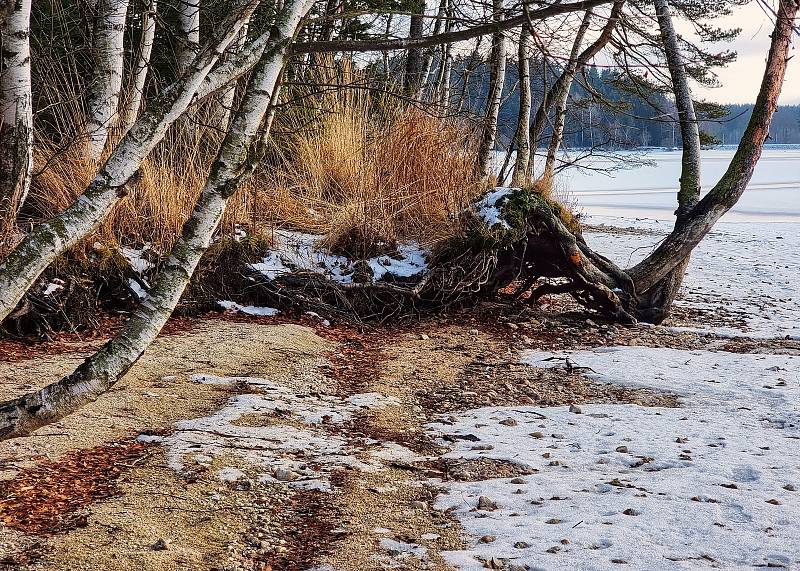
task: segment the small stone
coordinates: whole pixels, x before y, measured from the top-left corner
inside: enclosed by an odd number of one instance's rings
[[[481,543],[487,544],[490,543],[494,542],[497,538],[493,535],[486,535],[482,537],[481,537],[479,541]]]
[[[556,518],[553,518],[549,519],[544,523],[549,524],[558,524],[562,523],[562,520]]]
[[[773,498],[773,499],[768,500],[765,502],[774,505],[781,505],[781,503],[779,500]]]
[[[571,543],[569,539],[565,538],[560,541],[560,543],[563,545],[568,545]]]
[[[636,509],[629,508],[621,512],[625,515],[632,516],[636,516],[640,515],[640,511],[639,513]]]
[[[284,467],[279,467],[274,470],[274,477],[279,481],[291,481],[296,479],[297,475],[296,473],[289,469]]]
[[[427,334],[423,333],[418,337],[422,340],[429,340],[430,338]]]
[[[154,551],[161,551],[166,550],[169,548],[171,541],[163,538],[160,538],[151,545],[151,549]]]
[[[492,557],[486,560],[483,567],[490,569],[502,569],[505,567],[503,563],[500,559]]]
[[[478,500],[477,508],[480,510],[489,511],[493,511],[498,508],[497,503],[485,496],[480,496]]]
[[[526,549],[530,547],[530,546],[531,545],[524,541],[519,541],[514,544],[514,548],[519,549]]]
[[[544,435],[542,432],[538,431],[530,433],[530,437],[531,436],[534,438],[540,439],[544,437]]]
[[[618,446],[615,450],[616,452],[621,453],[628,453],[628,448],[625,446]]]
[[[783,486],[783,489],[788,491],[792,491],[792,492],[796,491],[796,487],[792,484],[787,484]]]
[[[576,414],[582,414],[582,410],[579,406],[572,404],[571,404],[569,408],[569,412]]]
[[[516,420],[512,418],[507,418],[501,421],[500,420],[500,424],[507,426],[512,426],[510,427],[517,426],[517,423],[518,424]]]
[[[547,553],[551,553],[552,554],[557,553],[562,550],[560,546],[552,546],[546,550]]]
[[[527,482],[527,481],[522,478],[516,477],[509,482],[512,484],[519,485],[528,483]]]
[[[427,505],[424,501],[420,501],[419,500],[411,502],[411,506],[415,509],[427,509]]]
[[[469,335],[473,337],[477,337],[479,333],[477,329],[470,329],[468,333]]]

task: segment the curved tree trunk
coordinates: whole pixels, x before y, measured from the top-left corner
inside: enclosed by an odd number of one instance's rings
[[[511,186],[525,186],[529,170],[530,148],[529,130],[532,104],[530,74],[530,68],[529,31],[527,26],[523,26],[520,30],[518,49],[519,102],[519,109],[516,132],[514,141],[517,148]]]
[[[701,171],[701,146],[698,123],[690,90],[686,68],[671,16],[668,0],[654,0],[655,8],[666,59],[672,83],[682,138],[682,162],[677,199],[676,224],[680,224],[687,218],[699,199],[701,191],[700,183]],[[638,291],[640,311],[648,321],[660,322],[667,318],[681,287],[690,259],[690,253],[681,261],[662,279],[645,291]]]
[[[14,232],[17,212],[24,202],[30,187],[33,163],[33,125],[30,46],[29,40],[31,0],[22,0],[14,4],[5,21],[0,22],[0,44],[2,48],[0,55],[0,252],[4,252],[3,243]]]
[[[86,121],[87,153],[93,160],[99,160],[105,148],[110,130],[114,127],[117,117],[122,80],[124,57],[123,41],[127,16],[128,0],[97,0],[92,53],[92,76],[87,91],[87,116]]]
[[[84,193],[71,205],[58,216],[34,228],[25,238],[0,264],[0,322],[11,312],[37,278],[58,256],[97,228],[121,198],[126,195],[126,185],[134,176],[149,153],[164,136],[168,127],[178,119],[190,105],[202,81],[258,5],[260,0],[248,0],[230,21],[225,23],[221,39],[216,39],[198,54],[191,71],[164,90],[152,103],[123,138]]]
[[[482,136],[478,152],[478,170],[484,178],[491,174],[492,164],[492,154],[496,144],[498,120],[504,85],[507,59],[506,54],[506,40],[503,32],[498,32],[492,35],[492,44],[490,60],[490,80],[484,117],[484,123]],[[503,6],[502,0],[493,0],[493,22],[501,22]]]
[[[156,282],[145,299],[125,324],[117,336],[68,376],[42,389],[0,405],[0,439],[26,434],[38,427],[61,418],[96,398],[116,383],[140,357],[157,336],[176,306],[202,255],[206,250],[223,215],[228,200],[244,178],[252,172],[254,166],[252,153],[259,139],[259,128],[272,98],[291,41],[300,21],[313,4],[313,0],[288,0],[272,29],[272,38],[265,54],[253,72],[242,101],[213,166],[212,171],[195,207]]]
[[[796,0],[784,0],[779,6],[763,79],[750,120],[728,168],[716,185],[688,212],[679,217],[672,232],[651,255],[628,271],[636,286],[637,292],[647,292],[641,312],[653,311],[647,305],[648,299],[671,299],[661,293],[671,287],[670,274],[686,263],[692,251],[726,212],[733,207],[746,189],[767,139],[784,79],[800,3]],[[660,318],[669,310],[669,306],[657,309],[655,318]]]
[[[133,70],[133,77],[131,81],[130,93],[122,114],[121,131],[124,135],[132,127],[138,117],[146,81],[149,70],[156,29],[157,0],[146,0],[142,9],[142,33],[137,60]]]

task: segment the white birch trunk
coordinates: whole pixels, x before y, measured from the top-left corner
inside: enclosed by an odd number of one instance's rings
[[[223,92],[220,97],[218,108],[215,114],[214,126],[223,131],[227,129],[232,109],[235,101],[236,87],[235,83]],[[240,53],[246,43],[249,25],[245,24],[240,32],[239,36],[233,46],[231,51],[235,53]]]
[[[494,34],[492,40],[491,63],[489,92],[487,98],[483,133],[478,155],[478,165],[479,171],[484,178],[491,174],[492,160],[492,155],[496,142],[498,120],[505,80],[506,62],[506,43],[503,31]],[[493,0],[493,21],[501,22],[503,5],[502,0]]]
[[[87,117],[86,121],[87,153],[93,160],[99,160],[105,148],[110,130],[114,127],[118,116],[118,110],[122,79],[124,59],[123,41],[127,14],[128,0],[97,0],[94,35],[92,49],[93,66],[91,79],[87,91]]]
[[[194,59],[198,52],[200,44],[200,0],[179,0],[177,9],[178,15],[178,25],[180,33],[180,39],[181,45],[177,55],[177,67],[178,75],[184,74],[190,67]]]
[[[0,28],[0,41],[2,48],[0,55],[0,245],[14,225],[17,212],[24,202],[30,187],[33,162],[33,126],[30,47],[29,41],[31,0],[21,0],[15,4]]]
[[[527,182],[528,164],[530,156],[530,144],[529,133],[531,114],[532,100],[530,78],[530,66],[529,31],[527,26],[523,26],[520,31],[518,49],[519,109],[517,127],[515,135],[515,143],[517,148],[511,186],[518,187],[524,186]]]
[[[578,58],[584,37],[590,25],[593,13],[590,9],[585,14],[577,33],[565,70],[562,76],[564,80],[552,103],[555,110],[551,136],[548,148],[546,162],[543,177],[544,181],[551,181],[554,172],[556,159],[563,137],[567,108],[567,104],[572,85],[579,66]]]
[[[0,405],[0,439],[21,435],[70,413],[107,390],[137,361],[156,337],[174,310],[202,255],[207,249],[224,213],[227,201],[242,180],[252,172],[251,153],[259,137],[259,128],[267,111],[288,51],[288,47],[302,18],[313,4],[313,0],[288,0],[274,27],[273,37],[264,57],[253,72],[239,109],[234,117],[205,187],[170,256],[145,300],[129,319],[116,337],[85,362],[72,374],[45,388]]]
[[[260,0],[249,0],[222,28],[227,31],[211,45],[201,51],[190,72],[165,89],[148,107],[114,150],[84,193],[71,205],[58,216],[34,228],[0,265],[0,322],[11,312],[40,274],[59,255],[96,229],[126,192],[126,185],[136,173],[144,159],[163,137],[169,127],[187,110],[203,80],[258,5]]]
[[[156,29],[157,0],[145,0],[142,15],[142,33],[139,51],[132,78],[129,96],[122,114],[121,128],[123,135],[130,129],[137,119],[141,105],[146,81],[149,70]]]

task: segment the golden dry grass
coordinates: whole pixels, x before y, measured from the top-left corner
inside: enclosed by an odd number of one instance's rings
[[[474,169],[476,143],[471,134],[456,122],[433,117],[413,109],[393,109],[376,118],[368,98],[343,91],[335,94],[330,111],[314,117],[280,117],[280,133],[273,146],[274,159],[264,166],[231,198],[221,231],[230,233],[238,223],[254,235],[267,233],[274,225],[326,235],[326,244],[332,248],[356,235],[368,242],[393,242],[411,239],[430,244],[458,232],[458,215],[482,189]],[[157,251],[166,252],[177,237],[205,181],[221,137],[217,132],[189,136],[171,133],[143,164],[138,177],[109,217],[85,244],[99,240],[108,245],[151,245]],[[56,215],[74,201],[95,176],[97,165],[87,159],[78,143],[64,150],[40,141],[37,151],[39,173],[34,182],[26,208],[41,220]]]

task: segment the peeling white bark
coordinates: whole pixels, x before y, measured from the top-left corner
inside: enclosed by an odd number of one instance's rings
[[[110,130],[114,127],[117,120],[124,61],[124,52],[123,41],[129,0],[98,0],[96,7],[95,24],[92,52],[93,67],[91,79],[87,91],[87,116],[86,121],[87,153],[92,159],[99,160],[105,148]]]
[[[15,216],[27,197],[30,186],[33,163],[33,124],[31,78],[31,63],[29,39],[31,0],[21,0],[15,3],[12,10],[0,27],[2,50],[0,54],[0,241],[4,238],[9,226],[14,224]]]
[[[156,29],[157,0],[145,0],[142,15],[142,33],[138,56],[133,72],[130,89],[130,93],[122,115],[121,130],[125,134],[136,121],[141,105],[145,85],[149,70]]]
[[[198,52],[200,44],[200,0],[179,0],[177,10],[181,45],[177,57],[177,67],[178,75],[182,75],[190,68],[191,64]]]
[[[97,228],[108,215],[114,206],[126,193],[125,187],[140,167],[143,160],[163,137],[169,127],[187,110],[203,80],[258,5],[260,0],[248,0],[222,28],[225,32],[199,53],[190,72],[165,89],[148,107],[114,150],[84,193],[71,205],[58,216],[34,228],[0,265],[0,320],[4,319],[14,308],[41,273],[59,255]]]
[[[176,306],[202,255],[207,249],[222,217],[228,200],[242,180],[251,173],[250,155],[259,137],[259,128],[266,114],[288,51],[288,47],[301,20],[313,4],[313,0],[288,0],[278,17],[268,49],[251,76],[240,107],[234,117],[205,187],[170,256],[145,300],[116,337],[85,362],[71,375],[45,388],[0,405],[0,439],[26,434],[39,426],[63,417],[110,388],[139,358],[156,337]]]
[[[506,41],[503,31],[494,34],[492,38],[492,45],[490,65],[490,83],[486,106],[483,134],[478,154],[478,169],[483,177],[488,177],[491,173],[491,158],[496,142],[497,128],[500,108],[502,101],[502,94],[505,82],[505,76],[507,59],[506,54]],[[503,0],[493,0],[493,22],[502,22]]]

